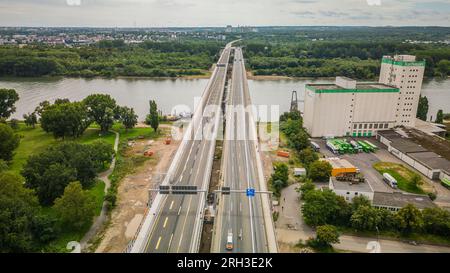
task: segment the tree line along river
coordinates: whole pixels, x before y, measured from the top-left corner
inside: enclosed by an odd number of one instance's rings
[[[207,79],[158,79],[136,78],[132,79],[126,78],[112,79],[52,78],[0,78],[0,88],[13,88],[19,93],[20,98],[16,105],[17,110],[13,117],[21,119],[23,114],[30,112],[43,100],[52,101],[57,98],[67,98],[73,101],[78,101],[93,93],[102,93],[109,94],[116,100],[119,105],[125,105],[134,108],[139,117],[142,121],[149,110],[148,101],[154,99],[164,114],[186,112],[192,111],[196,98],[200,97],[207,84]],[[296,90],[298,94],[299,108],[303,109],[304,88],[306,83],[329,83],[334,81],[330,79],[279,79],[275,80],[249,80],[249,85],[252,101],[256,105],[278,105],[280,113],[289,110],[292,90]],[[422,95],[427,96],[429,103],[429,110],[428,115],[435,117],[438,110],[442,109],[445,113],[450,113],[450,79],[429,79],[424,81],[422,88]]]

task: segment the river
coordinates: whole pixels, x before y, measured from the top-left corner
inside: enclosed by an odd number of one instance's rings
[[[169,113],[193,110],[195,98],[200,96],[207,84],[208,79],[150,79],[142,78],[130,79],[126,78],[110,79],[52,78],[14,78],[8,79],[0,78],[0,88],[14,88],[19,94],[20,98],[16,105],[17,110],[13,117],[21,119],[24,113],[32,112],[39,102],[46,100],[52,101],[57,98],[68,98],[73,101],[81,100],[90,94],[97,93],[109,94],[116,100],[119,105],[126,105],[134,108],[140,120],[144,119],[149,110],[148,101],[153,98],[164,113]],[[292,90],[298,91],[299,108],[303,110],[304,87],[306,83],[329,83],[333,80],[279,79],[281,80],[249,80],[249,87],[253,103],[257,105],[279,105],[280,113],[289,110]],[[435,117],[438,109],[443,109],[445,113],[450,113],[450,79],[431,79],[424,82],[421,93],[429,98],[429,116]]]

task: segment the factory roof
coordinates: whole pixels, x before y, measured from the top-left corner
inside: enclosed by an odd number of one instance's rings
[[[347,89],[337,85],[333,83],[327,84],[306,84],[306,89],[313,91],[316,93],[363,93],[386,92],[399,92],[399,89],[391,86],[379,83],[373,83],[368,82],[364,83],[357,83],[355,89]]]
[[[374,197],[372,202],[373,206],[386,207],[401,208],[409,204],[411,204],[420,209],[435,207],[434,203],[431,200],[427,195],[407,194],[399,192],[394,192],[390,193],[386,192],[375,192]]]
[[[332,184],[334,189],[339,190],[349,191],[364,192],[373,192],[373,190],[367,182],[358,183],[343,181],[339,181],[334,177],[330,177],[330,180]]]
[[[428,150],[420,145],[405,139],[397,138],[399,139],[393,139],[390,145],[392,147],[401,152],[405,154],[408,153],[423,152],[427,152]]]
[[[332,158],[328,158],[320,159],[329,162],[333,169],[344,168],[355,168],[355,166],[350,163],[350,162],[345,159],[337,158],[338,157],[334,157]]]
[[[391,129],[387,130],[381,130],[377,132],[377,135],[382,136],[391,141],[395,139],[399,139],[403,137],[395,131]]]
[[[450,161],[444,158],[433,152],[417,152],[415,153],[408,153],[408,156],[419,162],[423,165],[430,169],[434,169],[435,170],[440,169],[445,171],[450,174]]]

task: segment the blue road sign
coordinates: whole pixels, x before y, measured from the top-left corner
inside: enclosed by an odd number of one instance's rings
[[[254,197],[255,195],[255,189],[253,188],[247,188],[246,193],[247,196],[250,197]]]

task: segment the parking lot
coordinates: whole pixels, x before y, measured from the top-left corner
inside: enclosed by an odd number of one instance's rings
[[[383,192],[393,192],[393,189],[388,186],[383,180],[382,175],[371,166],[376,162],[385,161],[395,162],[399,161],[385,149],[383,148],[383,144],[371,137],[369,141],[380,148],[376,153],[370,153],[344,154],[343,155],[337,154],[333,154],[326,146],[326,140],[322,139],[315,138],[311,140],[316,143],[320,146],[320,152],[327,157],[337,157],[342,158],[348,160],[352,164],[357,167],[364,176],[374,191]]]

